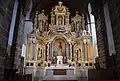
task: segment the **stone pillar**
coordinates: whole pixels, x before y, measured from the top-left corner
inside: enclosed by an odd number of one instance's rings
[[[97,33],[97,42],[98,50],[99,60],[100,58],[99,62],[98,60],[100,68],[104,68],[105,69],[111,67],[111,65],[107,64],[111,61],[108,61],[108,57],[106,56],[109,56],[109,50],[108,52],[109,48],[108,43],[108,38],[106,28],[105,21],[104,6],[104,1],[101,0],[101,1],[96,2],[98,1],[93,1],[93,2],[91,5],[93,9],[94,7],[93,11],[92,11],[95,17],[96,33],[97,31],[96,35]],[[97,4],[93,4],[94,2]],[[116,16],[115,14],[114,16]]]
[[[106,29],[108,41],[108,43],[109,55],[112,56],[112,54],[116,54],[115,47],[114,43],[113,34],[111,23],[109,11],[107,2],[104,6],[104,11],[105,19]]]
[[[119,24],[120,20],[120,11],[119,13],[120,5],[120,1],[118,0],[110,0],[108,4],[109,13],[108,11],[109,14],[110,12],[109,17],[110,15],[110,20],[107,22],[110,22],[111,20],[112,28],[113,35],[115,46],[116,55],[112,55],[112,57],[115,59],[113,60],[117,63],[113,63],[115,64],[111,66],[117,66],[115,67],[120,68],[120,62],[119,64],[120,59],[119,61],[120,57],[120,50],[119,52],[120,48],[120,41],[119,43],[120,37],[119,38],[120,34],[120,30],[119,32],[120,28],[119,25],[120,27],[120,22]]]

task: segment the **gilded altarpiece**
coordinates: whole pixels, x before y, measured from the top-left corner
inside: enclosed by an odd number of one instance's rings
[[[30,62],[34,62],[36,67],[45,67],[49,65],[64,64],[72,65],[72,62],[76,67],[82,65],[83,65],[86,63],[93,63],[92,52],[91,33],[86,30],[84,15],[83,12],[80,16],[79,14],[80,13],[76,11],[76,15],[73,17],[71,17],[69,10],[66,6],[63,6],[62,2],[59,2],[59,4],[52,8],[50,15],[50,18],[48,18],[49,16],[45,15],[45,11],[43,9],[40,14],[37,10],[35,15],[34,22],[34,29],[28,36],[28,43],[26,59],[26,63]],[[58,58],[59,57],[63,60],[58,60]],[[47,22],[50,21],[50,23]],[[71,24],[70,22],[71,20]]]

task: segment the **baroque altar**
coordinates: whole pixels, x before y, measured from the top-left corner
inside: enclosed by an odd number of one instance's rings
[[[76,15],[73,17],[72,18],[68,8],[65,6],[64,6],[62,2],[58,2],[58,3],[59,4],[52,8],[52,9],[50,13],[50,19],[48,15],[46,15],[44,10],[40,11],[42,12],[36,11],[36,12],[34,20],[34,28],[33,30],[28,36],[27,52],[26,57],[26,67],[42,67],[42,68],[54,66],[66,66],[66,65],[75,67],[86,66],[87,63],[87,66],[92,66],[91,64],[95,63],[93,62],[93,58],[94,59],[92,54],[93,54],[92,50],[93,50],[91,38],[91,34],[88,30],[87,32],[87,27],[85,24],[85,20],[84,13],[83,13],[79,15],[79,13],[80,12],[76,11]],[[32,63],[34,64],[31,64]]]

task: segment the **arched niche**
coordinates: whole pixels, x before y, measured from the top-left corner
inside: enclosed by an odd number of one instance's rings
[[[55,58],[57,61],[57,58],[55,57],[59,56],[63,56],[63,63],[66,64],[67,63],[67,59],[71,58],[70,57],[70,46],[67,40],[63,37],[55,37],[51,43],[50,44],[50,49],[49,47],[50,54],[50,58],[52,63],[55,64],[56,63]],[[53,63],[53,61],[54,61],[54,62]]]

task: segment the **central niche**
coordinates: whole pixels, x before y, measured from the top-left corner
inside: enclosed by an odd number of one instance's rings
[[[69,44],[65,38],[58,38],[56,37],[52,42],[52,50],[51,48],[52,52],[52,60],[53,62],[51,63],[56,64],[57,60],[58,55],[59,56],[62,56],[63,58],[63,64],[67,63],[67,59],[69,58],[70,54],[69,50],[70,52],[69,45]]]
[[[66,49],[65,51],[66,45],[64,40],[59,38],[58,40],[57,38],[53,44],[53,51],[54,49],[53,54],[56,56],[66,56]]]

